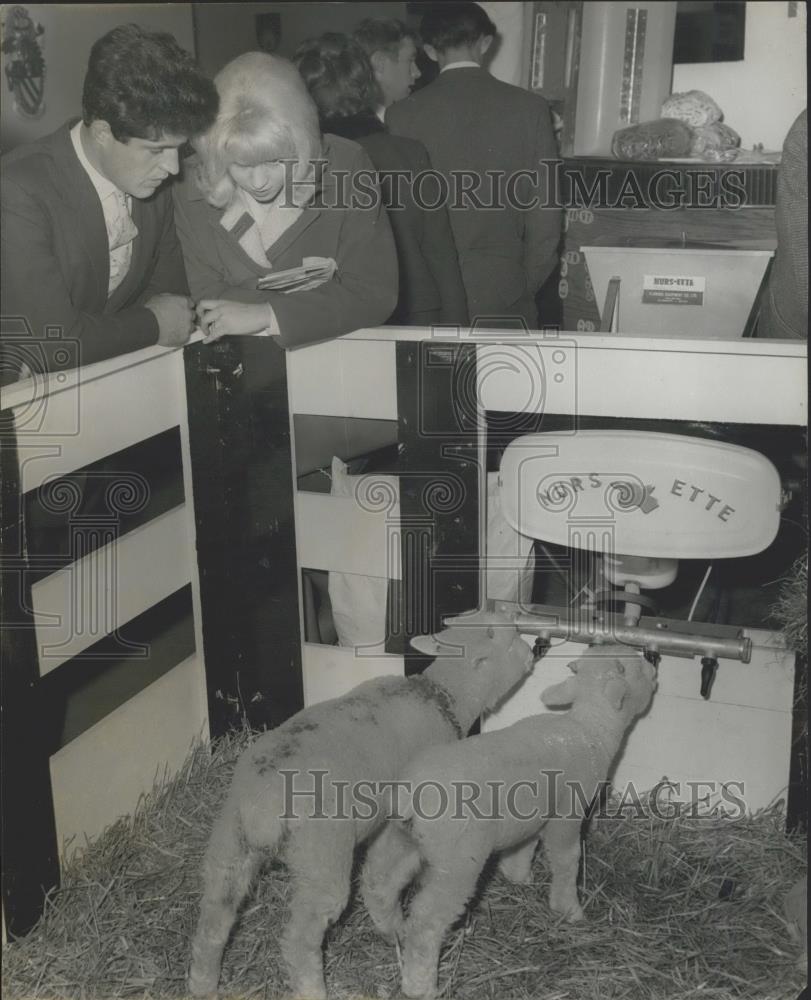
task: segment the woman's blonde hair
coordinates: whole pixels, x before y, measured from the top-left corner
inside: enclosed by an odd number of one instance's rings
[[[317,110],[293,64],[284,59],[259,52],[250,52],[235,58],[223,68],[214,80],[220,99],[219,113],[212,127],[192,143],[199,155],[196,181],[207,201],[217,208],[226,208],[235,196],[236,186],[228,171],[232,164],[250,165],[277,160],[290,160],[292,185],[288,187],[290,199],[295,205],[304,205],[313,195],[311,164],[321,155],[321,140]]]

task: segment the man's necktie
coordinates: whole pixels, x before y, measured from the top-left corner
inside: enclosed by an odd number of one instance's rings
[[[108,297],[121,284],[129,269],[132,256],[132,242],[138,233],[129,211],[125,194],[117,189],[108,196],[105,214],[105,220],[107,225],[110,256],[110,274],[108,288]]]

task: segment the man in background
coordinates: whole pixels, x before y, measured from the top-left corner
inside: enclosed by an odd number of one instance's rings
[[[2,309],[7,331],[11,319],[24,318],[36,342],[28,348],[17,338],[16,360],[30,369],[55,369],[90,363],[155,344],[170,347],[185,344],[195,324],[180,247],[174,229],[171,196],[165,181],[179,171],[179,150],[188,138],[207,129],[216,117],[218,98],[214,87],[170,34],[147,32],[133,23],[114,28],[93,45],[84,82],[81,120],[7,154],[2,161]],[[6,368],[14,365],[13,346],[5,341]]]
[[[803,339],[808,337],[808,183],[807,110],[803,110],[791,127],[784,142],[781,161],[778,171],[775,217],[778,244],[758,328],[758,337],[785,339]]]
[[[472,319],[498,326],[524,324],[533,329],[539,327],[535,295],[556,266],[562,219],[559,209],[539,207],[549,200],[546,161],[555,161],[557,154],[549,108],[543,97],[495,79],[481,66],[497,30],[481,6],[472,2],[447,2],[433,6],[422,19],[420,31],[426,54],[439,65],[440,74],[431,84],[386,109],[386,122],[392,133],[421,140],[428,151],[433,167],[448,179],[450,216]]]
[[[380,102],[377,113],[382,122],[387,107],[409,96],[412,87],[421,74],[417,64],[417,46],[414,34],[404,23],[396,19],[369,18],[360,23],[354,33],[355,40],[362,46],[370,60],[380,92]]]

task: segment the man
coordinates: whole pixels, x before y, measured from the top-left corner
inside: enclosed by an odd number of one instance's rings
[[[428,86],[388,108],[385,119],[392,133],[419,139],[427,148],[433,167],[448,180],[450,216],[472,318],[497,326],[525,324],[532,329],[539,326],[534,296],[556,265],[562,218],[558,209],[538,207],[548,201],[546,162],[558,158],[547,102],[538,95],[494,79],[481,65],[496,33],[495,25],[476,2],[436,4],[423,18],[420,30],[426,54],[439,65],[440,75]]]
[[[18,317],[28,322],[35,344],[17,342],[19,367],[55,369],[90,363],[155,344],[170,347],[184,344],[195,326],[182,257],[173,222],[172,202],[166,179],[178,172],[179,149],[189,137],[207,129],[217,115],[217,91],[170,34],[148,32],[133,23],[115,28],[93,44],[84,83],[81,120],[2,157],[2,310],[7,331]]]
[[[378,86],[380,102],[376,113],[382,122],[386,109],[391,105],[409,96],[412,86],[422,76],[416,63],[417,47],[414,35],[407,26],[397,19],[382,19],[369,18],[360,23],[354,33],[354,38],[364,49],[370,60]]]
[[[778,244],[758,328],[758,336],[764,338],[791,339],[805,339],[808,335],[808,189],[807,110],[803,110],[790,128],[784,143],[777,181],[777,200],[775,214]]]

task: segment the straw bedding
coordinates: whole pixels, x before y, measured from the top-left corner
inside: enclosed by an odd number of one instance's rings
[[[783,895],[805,870],[805,845],[799,838],[786,836],[780,806],[749,818],[603,818],[591,822],[583,893],[587,922],[577,926],[564,925],[547,911],[547,877],[542,858],[536,857],[534,887],[513,886],[492,872],[466,917],[447,939],[439,975],[448,998],[655,1000],[692,997],[779,1000],[796,997],[805,981],[781,909]],[[182,996],[190,943],[199,899],[198,873],[212,815],[227,788],[235,759],[251,737],[247,730],[194,749],[176,779],[161,781],[130,817],[121,820],[75,855],[67,865],[61,889],[50,898],[42,921],[29,935],[4,948],[4,995],[13,998],[158,998]],[[221,991],[225,997],[273,998],[284,994],[277,949],[289,888],[283,865],[271,860],[244,907],[225,955]],[[376,937],[357,897],[328,937],[325,949],[327,982],[332,998],[397,996],[399,975],[396,952]]]
[[[806,651],[808,638],[807,634],[808,600],[807,584],[808,566],[808,554],[804,553],[793,565],[782,581],[776,602],[770,612],[782,630],[782,636],[788,648],[801,652]]]
[[[800,722],[796,737],[806,743],[804,752],[807,758],[808,712],[808,632],[807,628],[808,610],[808,553],[806,552],[796,560],[780,583],[777,599],[770,609],[770,618],[778,626],[783,641],[788,649],[796,651],[799,656],[795,703],[796,716]]]

